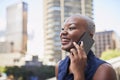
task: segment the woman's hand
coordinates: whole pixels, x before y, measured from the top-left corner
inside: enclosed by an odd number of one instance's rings
[[[83,43],[82,41],[80,45],[79,45],[74,42],[73,41],[73,46],[74,44],[75,48],[72,48],[70,51],[70,55],[69,55],[71,63],[70,64],[70,69],[74,76],[74,80],[84,80],[84,73],[87,62],[87,56],[83,48]]]

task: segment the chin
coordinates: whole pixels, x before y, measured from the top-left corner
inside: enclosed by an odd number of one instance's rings
[[[70,52],[70,49],[73,48],[73,45],[69,46],[64,46],[60,47],[62,48],[62,50],[68,51],[66,52]]]
[[[70,52],[70,48],[63,48],[62,46],[62,50],[64,50],[68,52]]]

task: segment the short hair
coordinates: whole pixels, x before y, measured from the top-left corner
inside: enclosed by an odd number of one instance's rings
[[[93,34],[94,36],[95,32],[95,24],[92,19],[87,16],[85,16],[80,14],[76,14],[72,16],[77,16],[85,20],[87,24],[88,32],[89,30],[90,34]]]

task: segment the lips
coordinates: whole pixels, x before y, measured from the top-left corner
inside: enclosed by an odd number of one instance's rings
[[[70,41],[70,39],[68,38],[63,37],[62,39],[61,37],[61,41],[62,45],[65,45],[69,43]]]

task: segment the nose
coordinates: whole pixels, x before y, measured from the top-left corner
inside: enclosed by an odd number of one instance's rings
[[[66,35],[68,33],[67,30],[63,30],[62,29],[61,34]]]
[[[67,30],[62,30],[60,34],[60,36],[65,35],[69,34],[68,33]]]

